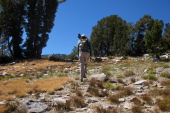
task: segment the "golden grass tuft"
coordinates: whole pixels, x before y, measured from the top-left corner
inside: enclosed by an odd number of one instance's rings
[[[54,91],[62,88],[62,85],[68,82],[72,81],[72,79],[67,77],[56,77],[54,78],[50,78],[38,80],[37,81],[33,83],[33,87],[38,91],[42,92],[46,92],[50,93]]]
[[[16,96],[19,97],[23,97],[27,95],[27,94],[41,92],[45,92],[52,93],[52,92],[61,88],[62,88],[62,85],[68,82],[72,81],[72,79],[67,77],[54,77],[56,78],[51,78],[43,79],[35,81],[36,82],[29,83],[27,79],[10,80],[8,81],[0,81],[0,101],[5,100],[10,100]]]
[[[0,105],[0,113],[4,113],[8,108],[6,105]]]

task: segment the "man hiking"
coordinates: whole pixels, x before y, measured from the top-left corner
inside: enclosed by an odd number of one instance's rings
[[[80,62],[81,69],[80,70],[80,80],[82,83],[83,79],[84,78],[88,78],[86,77],[87,69],[87,65],[89,58],[89,56],[91,60],[91,56],[92,54],[90,41],[88,39],[84,33],[82,36],[81,34],[80,41],[79,39],[77,47],[78,49],[78,55]]]

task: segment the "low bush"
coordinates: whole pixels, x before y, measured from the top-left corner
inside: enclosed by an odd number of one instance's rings
[[[141,77],[144,79],[155,80],[157,80],[156,76],[152,74],[149,74]]]
[[[99,106],[96,106],[95,111],[95,113],[118,113],[118,110],[116,108],[110,107],[106,109],[107,108],[103,108],[100,104]]]
[[[142,110],[144,109],[140,106],[136,106],[136,105],[132,107],[131,111],[134,113],[144,113]]]
[[[156,100],[158,101],[156,102],[159,107],[162,111],[170,111],[170,98],[165,98],[160,100],[160,99]]]
[[[135,75],[135,73],[133,71],[129,70],[130,71],[126,71],[124,74],[125,77],[127,77]]]
[[[164,72],[163,74],[162,72],[160,76],[163,77],[170,78],[170,72]]]

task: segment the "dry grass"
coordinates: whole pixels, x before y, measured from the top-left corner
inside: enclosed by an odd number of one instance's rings
[[[96,106],[95,109],[95,113],[118,113],[118,110],[115,108],[111,107],[106,109],[107,108],[103,108],[100,104],[99,106]]]
[[[4,113],[7,109],[8,111],[8,107],[5,105],[0,105],[0,113]]]
[[[71,78],[63,77],[56,77],[54,78],[50,78],[46,79],[38,80],[37,81],[33,83],[33,89],[34,87],[37,91],[44,92],[52,93],[54,91],[58,89],[61,89],[63,84],[67,83],[68,82],[72,81],[72,79]]]
[[[15,96],[20,97],[26,96],[28,93],[45,92],[51,93],[56,90],[62,88],[62,85],[68,82],[72,81],[72,79],[71,78],[63,77],[56,77],[54,78],[50,78],[38,80],[34,82],[30,83],[29,83],[27,79],[14,80],[4,81],[0,81],[0,85],[1,89],[0,90],[0,101],[5,100],[9,100],[15,97]]]
[[[170,88],[170,79],[162,81],[161,80],[161,85],[166,86],[168,88]]]
[[[57,62],[46,60],[33,60],[31,61],[25,61],[22,63],[17,63],[13,65],[8,65],[7,63],[4,67],[3,65],[2,68],[8,68],[12,70],[5,70],[5,72],[7,72],[9,74],[14,74],[25,73],[29,70],[34,69],[39,70],[43,69],[48,66],[51,66],[52,69],[54,66],[63,66],[67,63],[65,62]],[[0,70],[0,73],[3,73],[4,70]],[[19,72],[14,71],[16,70],[19,70]]]

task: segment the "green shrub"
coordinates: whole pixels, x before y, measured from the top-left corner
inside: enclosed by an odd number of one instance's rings
[[[170,111],[170,98],[165,98],[161,100],[158,99],[157,101],[157,104],[162,111]]]
[[[66,77],[68,75],[65,73],[58,73],[57,76],[60,77]]]
[[[57,56],[53,55],[49,57],[49,60],[52,61],[60,61],[61,59]]]
[[[152,74],[148,74],[150,75],[142,76],[143,79],[156,80],[157,80],[156,76]]]
[[[130,71],[126,71],[124,74],[125,77],[127,77],[135,75],[135,73],[133,71],[129,70]]]
[[[103,73],[109,76],[110,74],[111,76],[110,69],[109,67],[103,67],[101,71],[101,73]]]
[[[115,76],[118,78],[122,78],[125,77],[121,74]]]
[[[161,77],[163,77],[170,78],[170,73],[168,72],[163,72],[165,73],[161,73]]]

